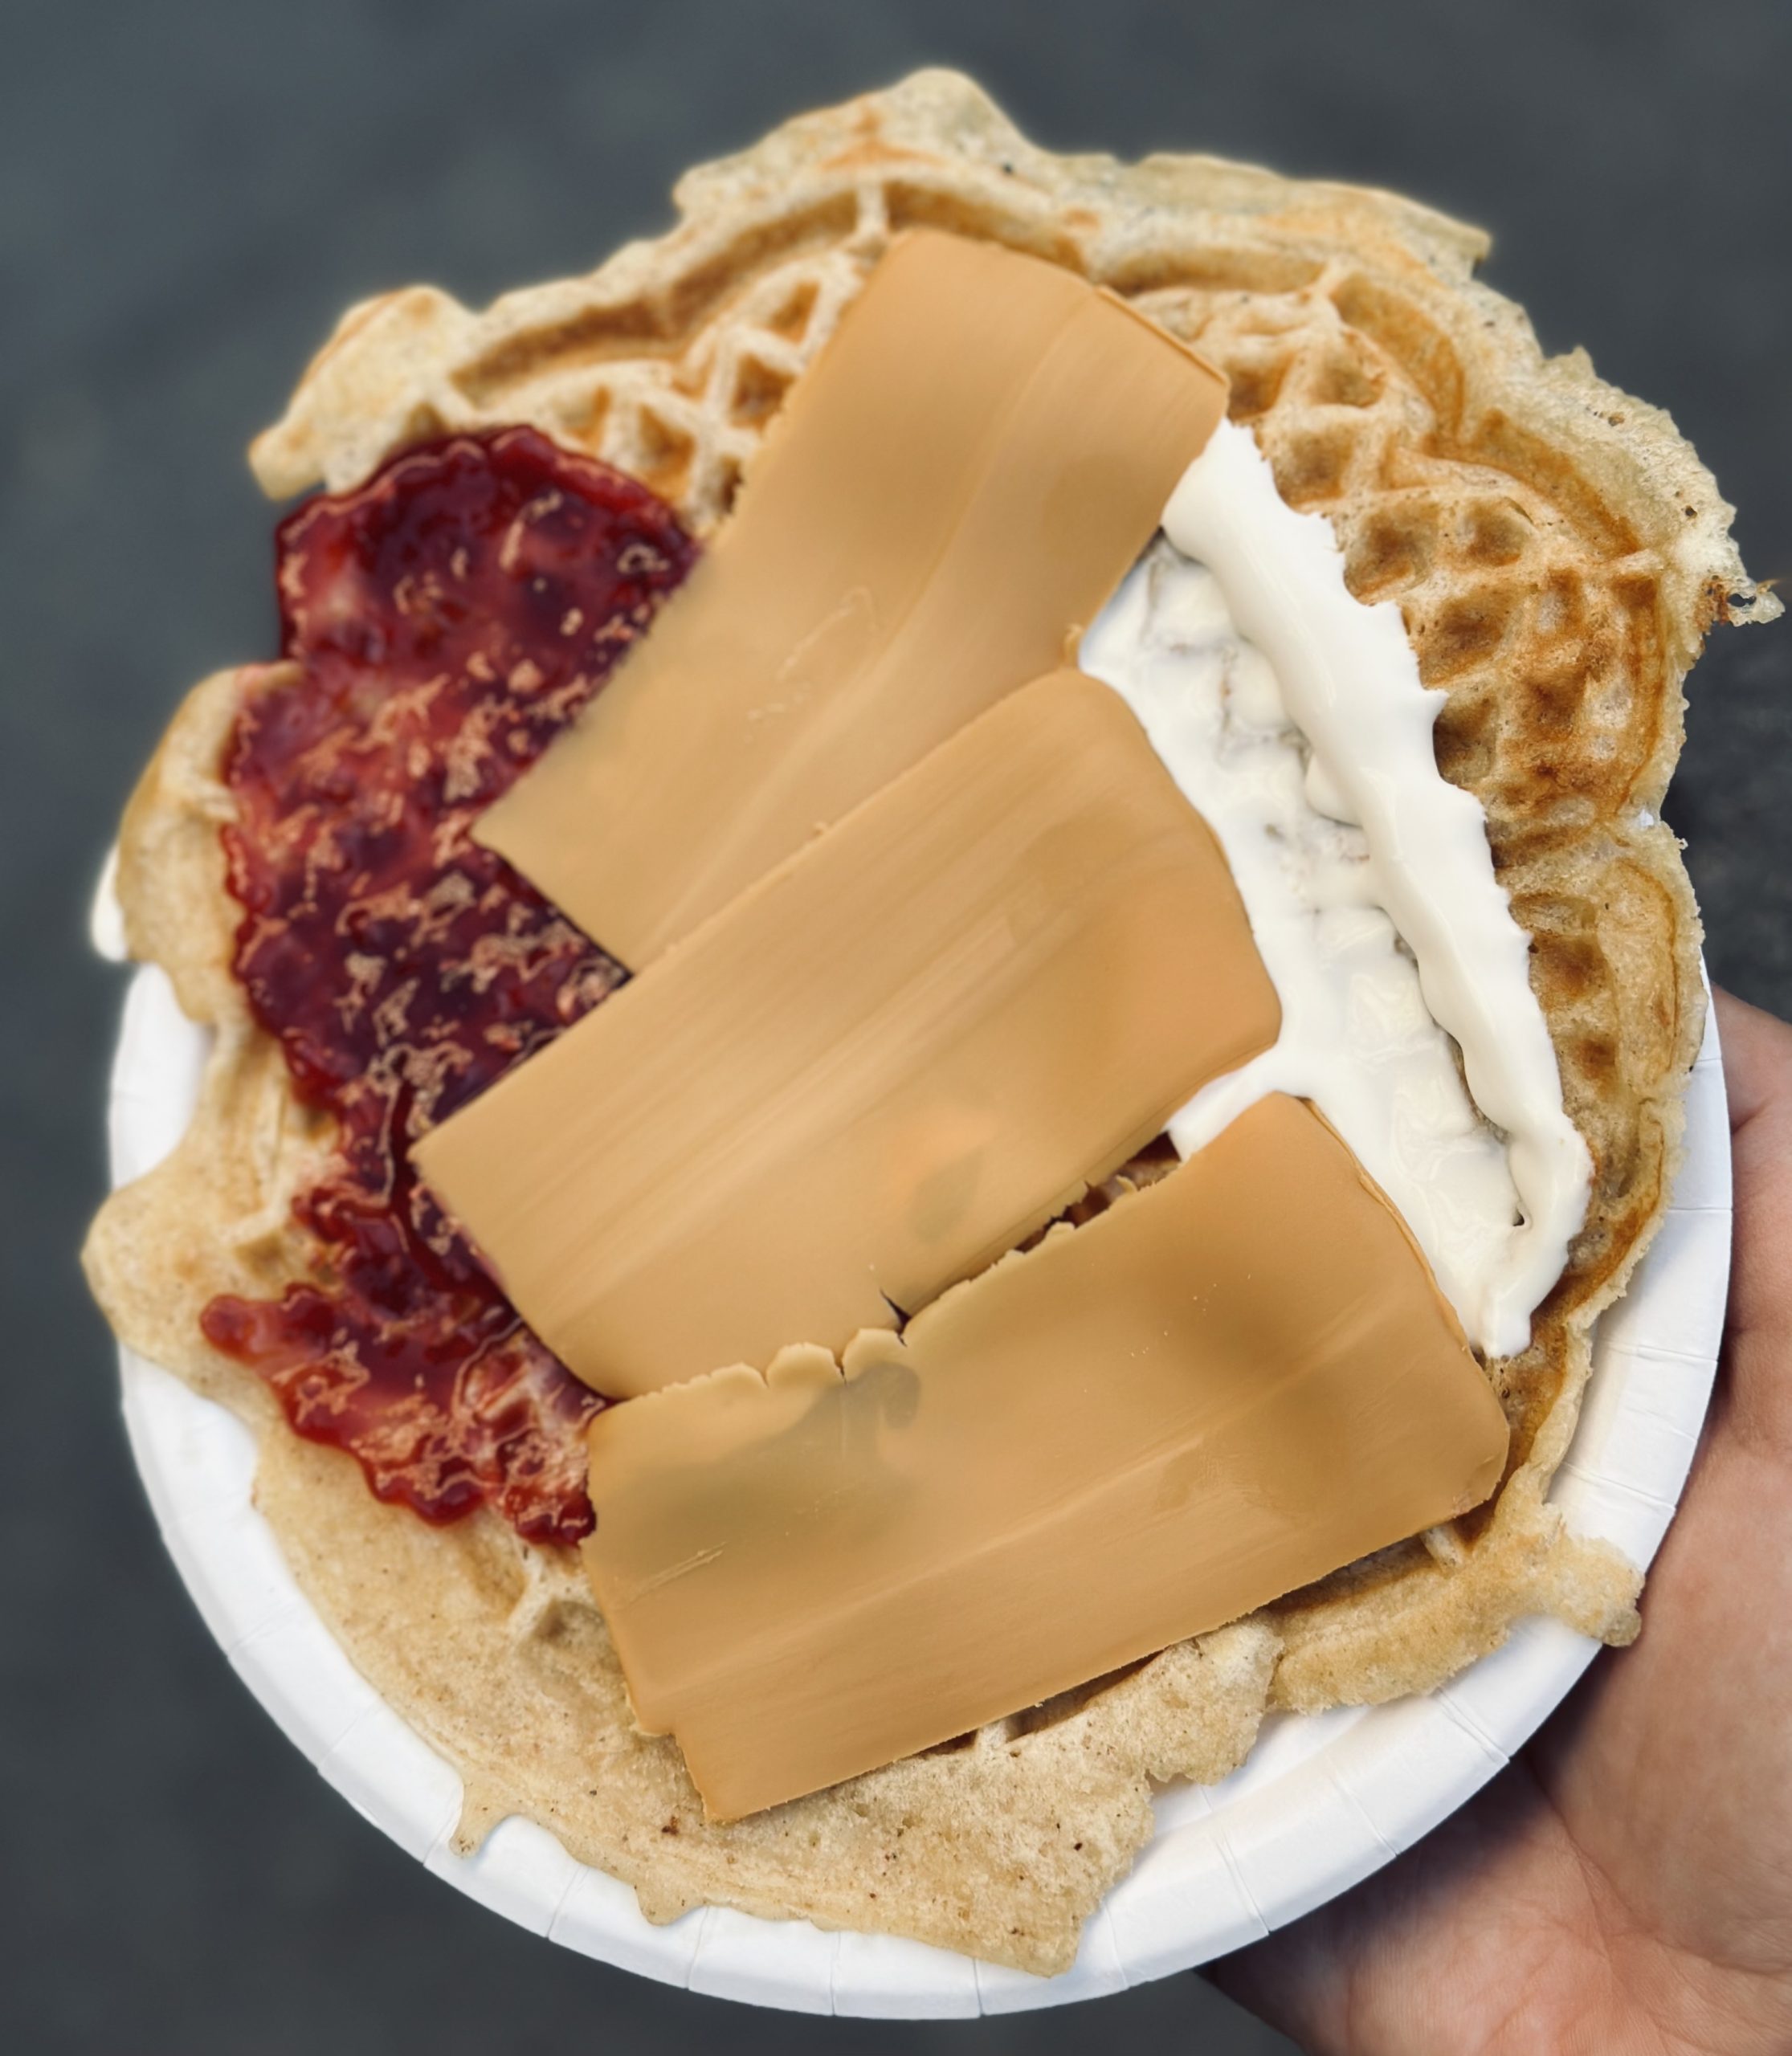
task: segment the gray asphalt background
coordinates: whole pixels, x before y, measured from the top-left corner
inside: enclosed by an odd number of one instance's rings
[[[1041,142],[1057,147],[1198,148],[1410,190],[1493,230],[1492,282],[1528,304],[1548,346],[1587,345],[1605,375],[1674,411],[1737,505],[1740,539],[1757,573],[1792,571],[1792,125],[1786,114],[1792,7],[1600,0],[1414,4],[790,0],[762,5],[435,0],[164,0],[159,6],[0,0],[0,961],[6,1365],[0,1393],[0,2044],[16,2051],[247,2056],[598,2050],[1067,2051],[1133,2042],[1241,2053],[1287,2048],[1188,1976],[1088,2007],[977,2026],[833,2024],[750,2013],[610,1972],[513,1930],[426,1876],[331,1794],[243,1692],[182,1593],[127,1463],[108,1335],[81,1291],[73,1253],[102,1186],[100,1096],[123,980],[83,952],[84,903],[120,802],[182,690],[211,667],[271,651],[269,518],[240,458],[343,304],[385,286],[429,279],[470,300],[590,265],[623,239],[666,224],[669,184],[684,165],[748,143],[781,116],[944,59],[972,70]],[[1714,973],[1749,998],[1792,1011],[1792,824],[1786,810],[1792,626],[1719,635],[1693,679],[1691,744],[1671,805],[1704,903]]]

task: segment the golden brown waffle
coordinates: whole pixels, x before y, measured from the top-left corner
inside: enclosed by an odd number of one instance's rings
[[[1500,1642],[1516,1617],[1543,1609],[1613,1642],[1635,1634],[1637,1575],[1607,1549],[1568,1537],[1544,1497],[1574,1423],[1594,1315],[1619,1291],[1663,1210],[1701,1018],[1697,918],[1674,838],[1655,818],[1681,737],[1680,682],[1710,625],[1778,611],[1745,577],[1713,482],[1664,416],[1599,382],[1582,354],[1545,361],[1521,312],[1472,280],[1481,235],[1402,200],[1195,157],[1057,158],[1030,147],[968,80],[925,71],[891,91],[790,123],[748,153],[691,173],[677,187],[680,225],[579,279],[511,295],[477,315],[427,288],[390,295],[350,312],[252,460],[271,494],[355,483],[402,443],[461,427],[528,421],[647,480],[701,532],[720,520],[769,418],[896,230],[926,222],[1032,251],[1112,288],[1221,364],[1288,500],[1331,517],[1358,596],[1399,603],[1425,679],[1448,692],[1437,736],[1442,768],[1484,801],[1499,870],[1534,941],[1533,979],[1597,1171],[1589,1222],[1523,1356],[1490,1367],[1514,1423],[1514,1469],[1491,1511],[1358,1566],[1249,1621],[973,1738],[728,1828],[708,1827],[672,1743],[636,1736],[602,1623],[566,1554],[524,1546],[492,1515],[439,1531],[374,1502],[352,1461],[290,1435],[259,1379],[208,1349],[197,1316],[213,1293],[276,1294],[310,1258],[288,1205],[325,1138],[291,1097],[280,1054],[252,1026],[227,968],[233,926],[215,830],[231,804],[217,772],[239,686],[227,672],[190,696],[134,798],[123,830],[120,888],[134,953],[166,965],[188,1013],[218,1029],[198,1116],[173,1157],[108,1204],[88,1249],[94,1286],[122,1336],[262,1430],[258,1496],[304,1588],[364,1673],[466,1777],[465,1840],[511,1810],[548,1824],[574,1854],[631,1882],[655,1919],[704,1901],[919,1938],[1042,1972],[1069,1963],[1082,1920],[1149,1834],[1151,1778],[1221,1776],[1247,1750],[1266,1703],[1307,1708],[1423,1690]]]

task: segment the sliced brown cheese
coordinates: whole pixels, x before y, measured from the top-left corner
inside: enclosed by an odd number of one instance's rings
[[[763,1366],[793,1339],[841,1349],[859,1328],[890,1324],[1012,1246],[1136,1151],[1201,1084],[1274,1042],[1280,1011],[1223,855],[1116,694],[1077,673],[1062,672],[1012,694],[747,892],[576,1026],[425,1138],[415,1155],[426,1178],[471,1232],[525,1319],[581,1377],[610,1395],[631,1396],[741,1360]]]
[[[1045,261],[932,230],[899,239],[816,362],[797,383],[715,545],[588,712],[484,818],[476,831],[621,961],[636,969],[1005,693],[1059,663],[1153,533],[1170,491],[1225,410],[1224,377],[1117,300]]]
[[[818,1350],[786,1352],[765,1376],[741,1366],[601,1414],[589,1436],[596,1531],[581,1547],[643,1730],[675,1734],[711,1817],[735,1818],[916,1752],[1218,1625],[1483,1500],[1500,1478],[1508,1435],[1501,1409],[1402,1225],[1332,1131],[1301,1102],[1268,1098],[1163,1181],[954,1290],[895,1335],[858,1337],[841,1372]]]

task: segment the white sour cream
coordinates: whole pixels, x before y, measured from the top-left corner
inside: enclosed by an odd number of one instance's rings
[[[1528,977],[1529,943],[1495,877],[1480,805],[1437,771],[1431,732],[1443,696],[1425,690],[1397,607],[1359,603],[1346,589],[1341,553],[1326,520],[1289,508],[1248,430],[1223,422],[1173,495],[1157,542],[1082,638],[1080,666],[1123,694],[1179,786],[1210,825],[1224,849],[1284,1012],[1279,1042],[1259,1059],[1207,1086],[1169,1124],[1176,1148],[1189,1156],[1263,1094],[1283,1091],[1313,1101],[1402,1214],[1472,1341],[1490,1355],[1516,1354],[1528,1344],[1531,1314],[1560,1275],[1586,1210],[1591,1169],[1584,1143],[1564,1112],[1555,1052]]]

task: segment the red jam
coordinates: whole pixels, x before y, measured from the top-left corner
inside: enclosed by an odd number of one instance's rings
[[[695,561],[696,546],[663,502],[629,479],[519,427],[409,451],[353,493],[314,498],[281,524],[277,562],[284,652],[300,674],[271,672],[246,693],[224,765],[239,818],[223,830],[230,890],[243,908],[233,963],[258,1022],[282,1044],[298,1098],[334,1116],[337,1139],[328,1175],[293,1202],[318,1251],[312,1277],[273,1302],[218,1296],[201,1316],[209,1340],[267,1378],[297,1432],[353,1454],[377,1495],[444,1522],[490,1503],[527,1539],[568,1544],[590,1530],[582,1430],[602,1404],[530,1332],[418,1181],[409,1161],[411,1142],[609,994],[627,974],[500,859],[470,839],[470,826],[585,704]]]

